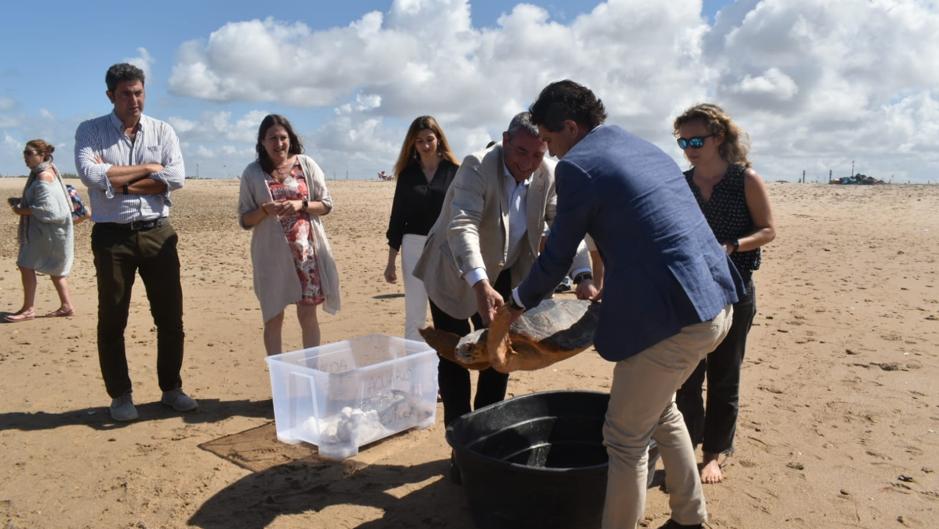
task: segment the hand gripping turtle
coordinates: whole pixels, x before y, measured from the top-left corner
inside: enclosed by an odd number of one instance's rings
[[[425,341],[443,357],[470,369],[481,370],[490,367],[505,373],[521,370],[537,370],[573,356],[591,347],[599,318],[600,303],[582,300],[558,300],[548,299],[523,314],[512,323],[512,314],[507,305],[502,306],[488,328],[475,331],[461,338],[455,334],[430,328],[419,330]]]

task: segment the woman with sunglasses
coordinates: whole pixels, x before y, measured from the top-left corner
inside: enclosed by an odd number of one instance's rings
[[[684,175],[714,234],[738,269],[747,287],[747,292],[734,307],[732,328],[723,342],[701,362],[677,393],[676,398],[694,444],[702,443],[703,459],[701,478],[704,483],[717,483],[724,479],[719,456],[732,454],[739,404],[740,371],[745,353],[747,335],[756,311],[752,273],[759,268],[761,260],[760,248],[776,238],[769,199],[763,179],[751,168],[744,133],[719,106],[711,104],[700,104],[686,110],[674,122],[674,131],[679,145],[692,166]],[[706,406],[702,398],[702,386],[706,377],[708,386]]]
[[[19,216],[18,238],[20,246],[17,263],[20,270],[24,293],[23,305],[18,312],[4,316],[7,322],[21,322],[35,318],[35,300],[37,285],[36,271],[49,275],[60,299],[60,307],[46,316],[72,316],[73,311],[66,279],[73,263],[73,225],[71,213],[72,209],[68,193],[56,167],[52,162],[54,146],[40,139],[28,141],[23,152],[24,161],[30,171],[21,197],[9,199],[10,208]]]

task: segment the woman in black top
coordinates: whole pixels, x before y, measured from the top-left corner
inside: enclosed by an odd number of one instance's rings
[[[427,235],[440,213],[446,193],[456,173],[459,162],[450,148],[443,130],[432,116],[420,116],[411,123],[401,148],[394,170],[397,181],[387,233],[389,251],[384,277],[390,284],[397,281],[395,261],[397,254],[401,252],[405,291],[405,339],[422,340],[418,330],[425,326],[428,298],[422,281],[413,276],[413,269],[422,252]]]
[[[704,483],[717,483],[724,479],[718,457],[732,452],[738,411],[740,372],[745,352],[747,335],[756,311],[752,272],[759,268],[761,256],[760,248],[774,239],[775,232],[768,195],[763,180],[750,166],[743,132],[719,106],[701,103],[687,110],[674,121],[674,130],[680,146],[693,167],[684,174],[718,242],[722,244],[747,285],[747,294],[734,305],[732,326],[726,338],[696,369],[677,393],[676,399],[694,444],[702,443],[703,459],[701,478]],[[702,385],[706,376],[707,380],[707,397],[706,408],[702,398]]]

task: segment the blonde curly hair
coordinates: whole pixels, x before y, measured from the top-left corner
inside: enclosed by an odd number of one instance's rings
[[[723,140],[719,148],[719,154],[725,161],[731,164],[739,164],[749,168],[752,164],[748,158],[749,146],[749,137],[729,116],[722,108],[714,104],[705,103],[693,106],[685,111],[675,119],[673,126],[673,132],[677,137],[680,127],[688,123],[696,121],[700,122],[715,136],[722,136]]]

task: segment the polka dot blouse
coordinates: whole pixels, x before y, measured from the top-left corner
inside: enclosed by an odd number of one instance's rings
[[[709,200],[705,201],[700,190],[693,180],[693,168],[684,173],[686,179],[717,240],[723,244],[748,235],[754,231],[754,224],[746,202],[744,188],[744,174],[747,168],[738,164],[729,166],[725,175],[714,187]],[[745,280],[749,280],[753,271],[759,268],[761,260],[761,252],[758,248],[750,251],[732,253],[730,257]]]

